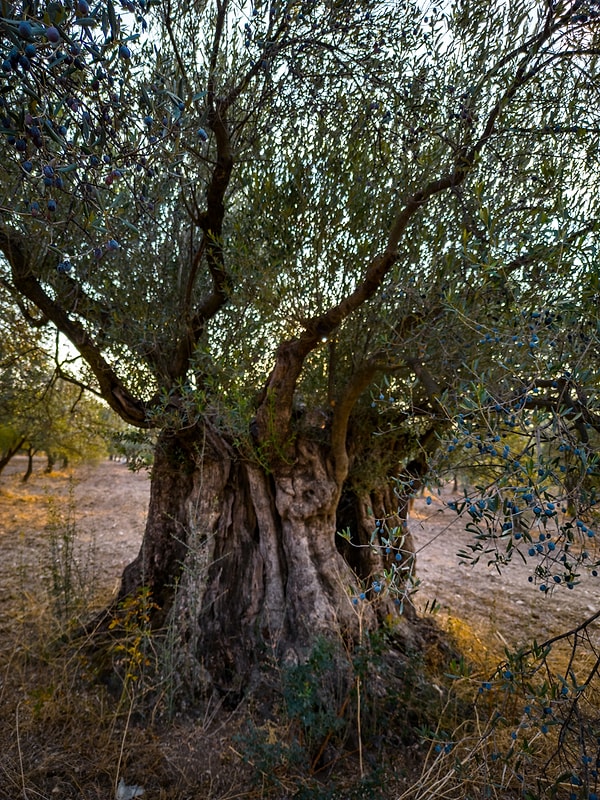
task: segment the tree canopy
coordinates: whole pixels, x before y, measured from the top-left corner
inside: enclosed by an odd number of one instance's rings
[[[7,304],[3,309],[4,313],[0,325],[3,333],[0,342],[0,470],[4,467],[17,452],[26,444],[28,435],[32,428],[31,420],[34,408],[40,399],[40,393],[46,388],[47,368],[47,357],[40,337],[33,334],[17,310]]]
[[[418,358],[442,387],[454,376],[476,324],[493,330],[495,317],[557,305],[591,252],[595,196],[588,177],[596,154],[595,15],[566,4],[506,4],[490,13],[485,4],[424,11],[418,6],[307,3],[282,7],[188,6],[172,22],[168,5],[150,12],[151,35],[142,42],[119,39],[123,24],[107,4],[106,20],[54,5],[4,21],[5,36],[14,43],[5,62],[5,203],[3,241],[13,272],[5,278],[82,349],[99,387],[116,410],[136,425],[155,425],[169,392],[184,396],[186,384],[224,407],[240,408],[239,397],[262,391],[319,393],[321,403],[346,397],[356,375],[402,365],[410,377]],[[294,342],[284,368],[267,377],[281,341]],[[456,351],[438,341],[450,324],[456,332]],[[286,365],[292,353],[297,364],[292,380]]]

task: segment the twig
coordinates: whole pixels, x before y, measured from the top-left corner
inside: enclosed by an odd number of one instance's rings
[[[311,767],[311,773],[315,774],[320,771],[317,766],[333,734],[333,729],[331,728],[327,733],[312,762]],[[337,715],[338,718],[342,719],[348,704],[350,697],[350,693],[348,692],[340,709]],[[362,766],[361,768],[361,776],[362,774]],[[360,746],[359,751],[360,753]],[[362,765],[362,758],[361,763]]]
[[[19,714],[20,702],[18,702],[16,710],[16,733],[18,753],[19,759],[19,764],[21,777],[22,789],[23,797],[28,800],[27,790],[26,790],[24,770],[23,763],[23,759],[20,740],[19,719]]]
[[[132,694],[129,706],[125,727],[121,741],[115,779],[115,796],[117,796],[117,792],[125,744],[125,742],[128,732],[129,724],[133,708],[134,699]]]
[[[361,779],[364,778],[363,751],[362,743],[361,724],[361,693],[360,695],[361,680],[359,674],[356,679],[357,705],[357,729],[358,743],[359,763],[359,767]]]
[[[583,630],[587,629],[588,626],[599,618],[600,618],[600,611],[598,611],[586,619],[576,627],[555,636],[536,646],[536,647],[519,654],[521,658],[534,654],[536,649],[539,650],[544,650],[559,641],[575,636]]]

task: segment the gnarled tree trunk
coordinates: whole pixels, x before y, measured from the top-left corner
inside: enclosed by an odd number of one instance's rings
[[[309,437],[296,439],[291,457],[271,471],[243,457],[219,434],[199,429],[180,435],[163,433],[157,443],[147,526],[140,554],[124,572],[120,597],[132,594],[140,586],[149,586],[153,601],[160,607],[154,622],[173,626],[179,647],[187,651],[178,655],[187,663],[180,675],[193,691],[199,675],[208,676],[217,688],[237,694],[253,684],[266,660],[294,664],[305,660],[320,637],[336,637],[341,646],[357,642],[369,631],[399,612],[391,592],[371,590],[373,578],[381,580],[386,561],[385,548],[365,547],[369,554],[356,572],[336,544],[342,490],[328,459],[328,447]],[[388,498],[380,498],[379,513],[387,517]],[[363,526],[372,515],[363,504],[360,511]],[[401,546],[409,559],[407,538]]]
[[[12,445],[8,447],[2,456],[0,456],[0,475],[5,468],[12,459],[19,451],[22,447],[27,438],[23,437],[18,440]]]

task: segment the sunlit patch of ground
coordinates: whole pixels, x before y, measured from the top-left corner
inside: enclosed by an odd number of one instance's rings
[[[35,471],[25,484],[21,480],[26,464],[25,459],[16,457],[0,477],[0,584],[3,596],[9,600],[0,606],[0,633],[16,614],[21,616],[31,604],[31,598],[43,594],[40,580],[52,580],[52,561],[59,557],[65,545],[61,540],[68,526],[74,526],[74,544],[77,549],[76,558],[82,574],[92,576],[99,593],[105,597],[115,589],[122,569],[136,554],[142,537],[149,494],[149,481],[146,473],[132,474],[124,464],[106,461],[48,474],[44,473],[44,459],[36,460]]]

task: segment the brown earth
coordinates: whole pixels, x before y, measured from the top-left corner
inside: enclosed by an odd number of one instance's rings
[[[146,472],[133,473],[122,463],[109,461],[78,466],[76,470],[57,471],[45,475],[41,459],[27,484],[20,480],[25,468],[25,460],[16,457],[0,477],[0,585],[4,601],[0,606],[0,632],[23,607],[29,607],[36,596],[43,597],[39,582],[53,582],[53,570],[60,570],[61,552],[69,543],[64,541],[65,530],[73,530],[79,571],[73,580],[85,583],[88,594],[93,594],[98,604],[103,603],[117,587],[121,571],[136,554],[142,538],[149,495],[150,482]]]
[[[535,639],[539,643],[578,625],[600,609],[600,577],[593,577],[590,571],[582,571],[579,583],[570,590],[564,584],[554,587],[551,593],[540,592],[540,581],[535,578],[535,567],[539,560],[526,555],[531,544],[520,546],[527,560],[514,555],[510,563],[499,573],[490,556],[482,556],[476,565],[465,563],[457,554],[468,549],[474,538],[465,528],[465,522],[445,505],[457,496],[448,487],[439,496],[431,492],[416,500],[411,519],[411,529],[417,545],[417,573],[422,583],[414,601],[423,614],[435,601],[439,607],[439,616],[445,620],[466,622],[479,637],[483,646],[493,654],[502,652],[507,645],[511,649],[522,646]],[[587,540],[585,545],[590,555],[590,562],[597,560],[600,554],[593,540]],[[427,506],[426,497],[432,498]]]

